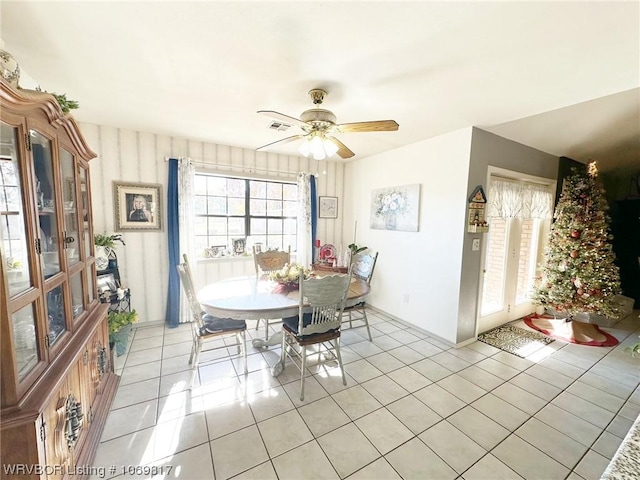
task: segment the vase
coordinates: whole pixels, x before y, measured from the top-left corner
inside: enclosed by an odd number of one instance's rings
[[[95,245],[95,251],[96,269],[99,271],[107,269],[109,264],[109,254],[107,250],[107,247],[103,246],[99,246]]]
[[[123,355],[126,351],[130,334],[132,330],[132,324],[128,324],[121,328],[116,332],[111,335],[110,340],[110,344],[113,340],[113,346],[115,350],[117,356]]]
[[[385,228],[388,230],[395,230],[396,228],[396,215],[390,214],[392,215],[387,215],[385,218]]]

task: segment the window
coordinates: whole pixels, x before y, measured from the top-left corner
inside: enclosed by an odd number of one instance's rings
[[[227,177],[200,173],[195,175],[195,246],[199,256],[205,256],[205,249],[209,249],[213,257],[221,251],[234,252],[234,240],[242,239],[246,241],[248,249],[253,245],[260,245],[265,249],[286,249],[290,246],[293,251],[296,247],[298,189],[296,184],[290,183]]]

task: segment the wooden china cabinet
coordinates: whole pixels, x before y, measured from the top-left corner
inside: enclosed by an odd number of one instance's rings
[[[62,113],[54,97],[45,93],[15,89],[0,79],[0,329],[1,355],[0,370],[1,400],[0,423],[1,451],[1,477],[50,479],[78,477],[91,464],[118,382],[111,361],[106,317],[108,305],[100,303],[96,293],[90,187],[88,161],[96,156],[88,147],[74,119]]]

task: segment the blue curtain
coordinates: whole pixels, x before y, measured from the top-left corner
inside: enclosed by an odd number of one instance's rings
[[[316,179],[314,175],[310,175],[311,216],[311,239],[312,243],[311,247],[312,257],[313,262],[315,262],[316,248],[315,248],[317,229],[317,223],[318,219],[317,210],[317,200],[316,183]]]
[[[179,159],[169,159],[168,180],[167,209],[167,222],[168,242],[169,264],[169,273],[168,292],[165,321],[171,329],[179,326],[180,308],[180,282],[177,267],[180,261],[179,223],[178,202],[178,167]]]

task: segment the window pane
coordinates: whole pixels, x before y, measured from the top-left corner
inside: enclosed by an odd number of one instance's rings
[[[298,190],[297,185],[293,184],[284,184],[283,187],[283,199],[296,202],[297,200]]]
[[[207,179],[207,194],[212,195],[227,196],[227,183],[225,178],[220,177],[209,176]]]
[[[280,236],[271,236],[271,235],[267,237],[267,248],[270,249],[277,249],[281,250],[282,248],[282,237]]]
[[[282,201],[272,200],[268,200],[267,203],[267,215],[270,216],[282,216]]]
[[[245,187],[246,183],[244,180],[236,179],[228,179],[227,188],[228,186],[228,196],[233,197],[238,197],[244,199],[245,195]]]
[[[280,219],[268,219],[268,233],[269,235],[274,234],[281,234],[283,231],[283,221]]]
[[[236,237],[244,237],[245,233],[244,218],[228,218],[228,231],[229,235]]]
[[[293,217],[297,216],[297,202],[288,201],[284,201],[286,202],[283,202],[283,216],[289,217]]]
[[[250,226],[252,235],[255,235],[266,234],[266,219],[258,219],[252,218],[251,221]]]
[[[197,195],[195,196],[194,205],[194,211],[196,215],[205,215],[207,212],[207,197],[205,196],[201,196]]]
[[[195,217],[194,222],[194,234],[197,235],[206,235],[207,233],[207,226],[208,222],[206,217]]]
[[[269,182],[268,184],[267,182],[267,198],[270,199],[275,199],[279,200],[282,199],[282,184]]]
[[[227,235],[227,218],[223,217],[216,218],[209,218],[209,227],[208,231],[209,235]]]
[[[229,211],[229,215],[245,215],[245,201],[244,197],[240,198],[228,198]]]
[[[295,235],[297,232],[297,220],[295,219],[285,219],[283,222],[284,225],[283,230],[284,233],[289,234]]]
[[[266,215],[266,200],[262,200],[252,199],[250,201],[250,214],[253,216],[262,216]]]
[[[208,197],[208,215],[227,215],[227,206],[225,197]]]
[[[266,198],[266,183],[257,181],[250,181],[250,198]]]
[[[194,191],[196,195],[206,195],[207,191],[207,177],[198,175],[196,175],[194,181]]]

